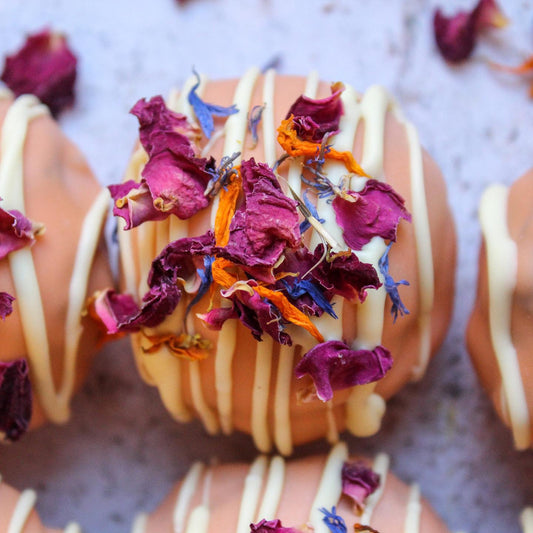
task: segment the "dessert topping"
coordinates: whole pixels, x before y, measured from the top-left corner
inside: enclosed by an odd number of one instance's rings
[[[75,97],[74,88],[76,77],[77,59],[68,46],[65,35],[51,32],[48,28],[37,33],[29,36],[21,49],[11,56],[6,57],[4,69],[1,78],[16,96],[24,94],[34,94],[48,107],[55,117],[66,107],[72,105]]]
[[[2,259],[12,252],[20,249],[26,246],[31,245],[35,242],[35,237],[44,232],[44,226],[41,224],[33,223],[21,213],[16,210],[5,210],[0,207],[0,259]]]
[[[16,299],[6,292],[0,292],[0,318],[3,320],[12,313],[12,302]]]
[[[381,258],[379,259],[378,266],[384,279],[384,286],[387,293],[392,302],[391,313],[393,317],[393,322],[395,322],[399,314],[402,316],[409,314],[409,310],[405,306],[402,301],[399,294],[398,287],[400,285],[409,285],[409,281],[402,280],[395,282],[389,272],[389,252],[392,245],[392,241],[387,247]]]
[[[364,507],[366,498],[376,490],[380,483],[380,476],[370,468],[360,461],[345,462],[342,471],[342,489],[343,493],[352,499],[358,511],[361,512]]]

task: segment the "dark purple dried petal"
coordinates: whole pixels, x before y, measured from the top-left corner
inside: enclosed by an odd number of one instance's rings
[[[303,140],[320,143],[326,133],[334,134],[338,132],[340,119],[343,113],[343,105],[340,97],[345,87],[341,84],[334,84],[332,87],[332,95],[322,99],[313,99],[303,95],[298,98],[292,105],[287,114],[286,119],[292,115],[294,124],[298,137]]]
[[[12,313],[12,302],[16,299],[6,292],[0,292],[0,318],[3,320]]]
[[[121,184],[107,186],[114,201],[113,208],[113,212],[114,216],[120,216],[125,220],[126,224],[124,228],[126,230],[136,227],[144,222],[162,220],[166,218],[168,214],[156,209],[153,204],[153,200],[148,187],[144,182],[138,183],[132,180],[129,180]]]
[[[64,108],[73,104],[74,100],[74,87],[76,76],[77,58],[68,47],[65,36],[57,33],[52,33],[48,28],[28,37],[23,47],[16,53],[7,57],[1,78],[17,97],[22,94],[34,94],[49,107],[52,114],[56,115]]]
[[[34,243],[36,235],[42,230],[42,226],[33,223],[17,210],[6,211],[0,207],[0,259],[6,257],[9,253],[17,250]]]
[[[440,9],[436,10],[433,23],[436,43],[441,53],[446,60],[457,63],[466,59],[471,55],[480,32],[491,27],[502,27],[507,24],[507,20],[494,0],[480,0],[471,12],[461,11],[450,17],[444,16]]]
[[[344,494],[352,498],[358,509],[362,509],[365,503],[366,498],[376,490],[380,483],[380,476],[370,468],[363,463],[358,461],[344,463],[342,471],[342,490]]]
[[[263,519],[256,524],[250,524],[250,533],[301,533],[301,530],[293,528],[289,528],[283,527],[279,519],[271,520],[267,520]]]
[[[150,156],[164,149],[183,150],[190,156],[194,156],[194,149],[190,142],[196,139],[199,133],[196,127],[189,123],[186,116],[175,112],[167,108],[162,96],[155,96],[148,101],[141,99],[134,105],[130,112],[138,118],[139,124],[139,134],[141,143]]]
[[[272,171],[266,164],[256,163],[253,158],[242,163],[241,168],[243,183],[244,201],[236,212],[230,226],[230,237],[227,246],[222,249],[217,250],[221,256],[240,264],[245,270],[251,267],[272,267],[278,260],[286,248],[292,248],[298,245],[300,240],[299,221],[296,202],[284,195]]]
[[[354,250],[359,250],[376,235],[395,242],[397,227],[401,218],[411,221],[411,217],[404,205],[404,199],[387,184],[377,180],[371,179],[366,182],[364,189],[359,192],[347,191],[343,197],[337,195],[332,203],[336,216],[336,220],[343,231],[343,236],[347,245]]]
[[[211,178],[211,174],[206,171],[207,160],[193,157],[169,150],[163,150],[153,155],[143,169],[142,174],[150,191],[154,207],[166,216],[173,214],[182,219],[188,219],[209,204],[209,199],[203,194]]]
[[[23,358],[8,362],[0,362],[0,440],[16,441],[25,433],[28,428],[32,413],[32,393],[27,362]]]
[[[318,344],[305,354],[295,368],[295,377],[300,378],[308,374],[313,380],[318,398],[325,402],[333,398],[333,391],[344,389],[357,385],[367,384],[381,379],[392,366],[392,358],[390,352],[382,346],[378,346],[372,350],[352,350],[342,341],[335,340]]]

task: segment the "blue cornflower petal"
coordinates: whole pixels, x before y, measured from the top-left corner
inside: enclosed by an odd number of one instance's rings
[[[187,316],[193,306],[200,301],[201,298],[205,295],[211,284],[213,280],[212,275],[212,264],[215,258],[212,256],[205,256],[203,260],[204,264],[204,269],[197,269],[197,272],[201,280],[201,283],[198,291],[187,307],[186,311],[185,316]]]
[[[384,279],[384,286],[392,302],[391,314],[393,315],[393,322],[395,322],[399,314],[403,316],[410,313],[401,300],[398,290],[398,285],[409,285],[409,282],[405,280],[395,281],[389,273],[389,259],[388,254],[393,243],[391,241],[377,264]]]
[[[213,116],[228,116],[237,113],[238,110],[234,104],[228,107],[207,103],[202,100],[197,94],[196,92],[200,84],[200,78],[197,72],[193,70],[198,82],[192,87],[188,95],[189,104],[193,107],[194,112],[202,130],[206,137],[210,138],[214,130],[214,123]]]
[[[331,533],[347,533],[347,528],[345,522],[343,518],[336,514],[336,508],[334,505],[330,511],[325,508],[321,508],[320,511],[325,515],[323,521],[329,529]]]
[[[291,286],[286,280],[282,280],[290,297],[296,299],[307,293],[317,305],[325,312],[337,320],[338,317],[334,311],[333,307],[316,284],[307,280],[296,280]]]
[[[248,123],[248,128],[252,136],[253,145],[256,146],[258,142],[258,126],[261,120],[262,114],[265,108],[265,105],[255,105],[251,110],[249,114]]]
[[[325,221],[325,219],[319,217],[318,211],[313,203],[309,199],[307,195],[308,191],[307,189],[302,196],[305,205],[313,217],[319,221],[322,225]],[[304,233],[310,226],[309,220],[303,220],[300,225],[300,234]]]

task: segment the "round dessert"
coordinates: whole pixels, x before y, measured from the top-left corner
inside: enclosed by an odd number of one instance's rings
[[[145,381],[158,387],[165,406],[181,422],[198,415],[210,433],[240,430],[252,434],[258,449],[267,452],[274,446],[284,454],[290,454],[294,445],[325,436],[333,443],[345,428],[358,437],[378,432],[385,409],[385,401],[407,382],[420,377],[445,336],[452,309],[456,242],[452,217],[446,201],[446,186],[436,165],[421,147],[416,132],[384,89],[375,85],[362,95],[349,86],[321,83],[314,73],[307,78],[280,76],[251,69],[239,80],[209,82],[195,75],[165,103],[160,97],[139,101],[132,110],[140,122],[140,140],[122,184],[110,187],[121,225],[119,232],[125,294],[102,293],[95,307],[111,332],[130,331],[138,368]]]
[[[2,482],[2,479],[0,475],[0,532],[4,533],[59,533],[61,530],[46,528],[42,523],[34,507],[37,497],[35,491],[28,489],[20,493],[10,486]],[[63,531],[63,533],[81,533],[81,530],[77,524],[71,522]]]
[[[332,448],[329,456],[317,456],[286,462],[279,456],[271,458],[260,456],[251,465],[241,464],[220,465],[208,467],[199,463],[193,465],[185,478],[151,515],[141,514],[135,520],[131,533],[170,532],[193,531],[197,533],[224,532],[298,533],[311,530],[317,533],[332,533],[344,531],[380,532],[441,533],[448,532],[447,528],[422,498],[417,485],[407,486],[388,471],[389,457],[382,453],[372,461],[349,458],[346,445],[340,442]]]
[[[479,214],[483,239],[480,252],[477,296],[467,329],[467,347],[481,381],[491,398],[499,415],[512,431],[514,442],[517,449],[531,448],[533,432],[532,417],[533,409],[533,338],[531,327],[533,308],[533,222],[532,218],[533,190],[533,170],[527,173],[510,187],[495,184],[486,190],[480,202]]]
[[[31,415],[31,425],[37,425],[48,419],[59,424],[68,419],[70,398],[79,385],[102,338],[98,322],[82,316],[87,296],[103,285],[109,285],[111,278],[104,247],[101,243],[102,226],[109,204],[109,193],[97,183],[81,154],[64,136],[44,105],[33,96],[25,95],[14,100],[8,91],[1,91],[0,96],[1,149],[0,154],[0,316],[0,336],[2,340],[0,351],[0,437],[15,441],[25,429]]]

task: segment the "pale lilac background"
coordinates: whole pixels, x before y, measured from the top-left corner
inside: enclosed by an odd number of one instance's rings
[[[518,512],[526,503],[533,504],[533,454],[513,452],[509,433],[499,424],[477,382],[464,350],[463,331],[473,298],[479,237],[475,213],[481,190],[494,180],[509,183],[532,166],[533,101],[527,98],[527,83],[488,70],[485,57],[516,63],[532,50],[532,1],[507,1],[504,7],[514,25],[484,40],[471,62],[452,69],[435,53],[430,22],[437,1],[403,0],[193,0],[183,7],[170,0],[91,0],[0,0],[0,56],[19,47],[25,33],[48,25],[66,32],[80,58],[78,104],[60,118],[63,127],[84,151],[101,182],[119,181],[136,134],[135,120],[126,113],[138,98],[166,92],[188,76],[193,66],[215,78],[240,76],[248,66],[265,64],[276,55],[281,59],[281,72],[305,74],[314,67],[327,80],[343,79],[361,90],[376,82],[388,86],[418,128],[423,142],[445,172],[459,234],[458,298],[452,329],[444,347],[422,383],[408,388],[391,402],[381,435],[359,443],[349,438],[352,449],[371,453],[383,449],[393,454],[394,470],[407,481],[418,480],[429,500],[455,531],[519,533]],[[192,461],[216,455],[224,460],[251,459],[255,454],[248,437],[209,438],[197,423],[181,427],[173,423],[161,406],[155,391],[141,383],[133,368],[128,345],[124,341],[102,353],[85,388],[75,400],[73,420],[65,427],[49,427],[31,434],[15,446],[0,448],[0,470],[6,479],[20,489],[31,486],[39,491],[38,509],[48,525],[59,527],[75,517],[88,533],[128,531],[135,511],[153,508]],[[441,1],[449,9],[472,5],[472,0]],[[323,442],[298,451],[327,448]]]

